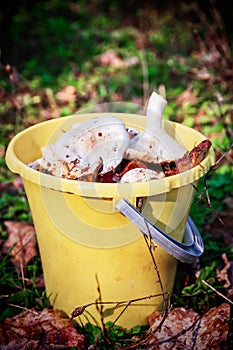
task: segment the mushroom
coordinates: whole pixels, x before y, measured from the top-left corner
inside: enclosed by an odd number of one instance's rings
[[[148,181],[161,178],[165,176],[163,172],[162,171],[158,172],[147,168],[134,168],[125,173],[121,178],[120,183],[124,183],[141,182]]]
[[[98,181],[109,177],[112,182],[117,181],[124,182],[147,181],[159,178],[164,176],[163,172],[144,168],[141,163],[146,162],[156,164],[173,159],[178,159],[183,157],[187,152],[185,148],[181,145],[167,133],[162,129],[162,116],[163,110],[167,102],[161,95],[153,92],[149,100],[146,113],[146,126],[144,131],[140,132],[137,130],[126,126],[122,120],[113,116],[109,116],[95,117],[80,123],[74,124],[71,130],[63,133],[54,144],[50,144],[42,148],[42,156],[43,157],[28,165],[34,169],[60,177],[77,180],[88,181]],[[137,169],[130,169],[129,166],[126,173],[120,175],[115,171],[123,159],[130,160],[137,164]]]
[[[73,125],[72,129],[61,135],[55,143],[45,146],[42,150],[43,156],[43,160],[40,161],[41,166],[46,168],[49,163],[52,170],[52,174],[62,177],[67,177],[67,168],[68,170],[68,177],[77,179],[81,176],[89,174],[91,170],[99,168],[100,158],[102,167],[101,171],[102,175],[116,168],[121,161],[129,143],[129,135],[122,120],[118,118],[110,116],[103,117],[97,117],[78,124]],[[58,167],[55,171],[54,167]]]
[[[153,92],[149,100],[146,113],[146,125],[145,130],[140,133],[130,140],[129,146],[125,154],[125,158],[130,159],[142,159],[145,161],[155,163],[166,160],[170,159],[174,159],[182,157],[187,151],[184,147],[175,141],[162,127],[162,116],[163,110],[167,102],[162,96],[154,92]]]

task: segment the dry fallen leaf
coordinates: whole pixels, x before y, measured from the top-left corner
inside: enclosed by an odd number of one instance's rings
[[[224,344],[226,344],[229,330],[229,326],[228,321],[230,317],[230,306],[226,302],[217,307],[211,308],[208,312],[201,316],[192,309],[187,310],[183,308],[178,308],[174,309],[170,312],[162,325],[161,330],[157,330],[162,320],[162,313],[156,311],[151,315],[149,320],[150,324],[151,334],[144,342],[145,346],[151,350],[164,350],[170,349],[177,350],[183,349],[204,350],[208,349],[217,350],[223,349]]]
[[[6,147],[2,145],[0,147],[0,158],[6,157],[5,156]]]
[[[77,93],[75,87],[71,86],[66,86],[56,94],[56,98],[59,104],[67,104],[71,102],[75,102],[77,98]]]
[[[9,221],[5,221],[4,223],[7,229],[8,237],[3,246],[3,252],[6,253],[10,252],[10,256],[12,257],[12,262],[16,267],[25,266],[33,257],[37,255],[36,246],[36,237],[34,227],[25,223],[21,222]],[[13,245],[15,247],[12,249]]]
[[[226,253],[222,254],[222,262],[220,263],[219,264],[216,269],[216,274],[219,282],[222,282],[224,287],[227,288],[233,289],[233,278],[232,280],[233,274],[233,262],[228,260],[228,258],[226,254],[224,254]]]
[[[14,192],[18,190],[23,190],[24,188],[22,180],[23,179],[19,176],[18,176],[11,182],[4,182],[0,183],[0,194],[5,192],[10,193]],[[1,152],[1,146],[0,148],[0,154]],[[0,156],[1,158],[1,153]]]
[[[85,337],[77,332],[73,324],[69,319],[63,318],[61,312],[54,310],[44,309],[37,313],[33,308],[25,312],[14,317],[5,319],[3,323],[0,326],[0,334],[1,344],[6,347],[0,347],[2,349],[9,349],[13,350],[20,349],[24,350],[28,349],[35,350],[33,349],[39,350],[59,348],[60,349],[67,349],[71,347],[75,347],[81,350],[85,348]]]
[[[117,68],[125,68],[126,66],[125,62],[118,56],[114,50],[109,50],[100,55],[99,59],[101,64],[108,66],[111,66]]]
[[[20,190],[24,189],[24,187],[21,176],[18,176],[13,180],[12,185],[15,190]]]
[[[190,88],[188,88],[179,95],[176,99],[177,104],[182,107],[183,106],[188,103],[192,104],[193,105],[197,104],[198,100],[196,95],[192,92]]]

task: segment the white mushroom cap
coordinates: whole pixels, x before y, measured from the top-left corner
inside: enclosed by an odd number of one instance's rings
[[[157,172],[153,170],[145,168],[134,168],[125,173],[122,177],[120,181],[122,183],[142,182],[157,179],[164,177],[164,173],[161,171],[162,172]]]
[[[79,124],[75,124],[72,129],[61,135],[55,143],[47,146],[43,150],[43,157],[48,160],[53,161],[61,161],[70,164],[71,162],[75,163],[77,167],[87,169],[96,164],[99,160],[101,158],[103,162],[103,167],[102,174],[112,170],[120,163],[129,143],[129,137],[124,124],[121,119],[110,116],[106,116],[104,117],[97,117],[86,121]]]

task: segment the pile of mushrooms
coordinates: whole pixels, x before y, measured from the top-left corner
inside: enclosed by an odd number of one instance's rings
[[[162,116],[164,108],[167,102],[161,95],[153,92],[149,99],[146,114],[146,129],[142,132],[134,131],[134,136],[126,127],[123,121],[116,117],[110,116],[96,117],[81,123],[74,124],[72,129],[61,135],[54,144],[50,144],[42,148],[42,157],[27,165],[34,169],[58,177],[84,181],[113,182],[134,182],[147,181],[165,176],[161,168],[155,169],[151,169],[144,165],[147,163],[158,164],[163,161],[181,158],[187,153],[186,149],[178,143],[162,129]]]

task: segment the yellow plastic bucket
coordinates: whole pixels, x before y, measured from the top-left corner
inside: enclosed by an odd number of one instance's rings
[[[193,197],[193,183],[206,173],[214,162],[214,152],[211,147],[208,155],[199,166],[183,173],[162,179],[139,183],[96,183],[77,181],[59,178],[33,170],[26,165],[41,156],[41,147],[54,142],[65,131],[69,130],[74,123],[81,122],[91,118],[110,114],[106,113],[92,113],[90,114],[81,114],[40,123],[25,130],[16,135],[9,144],[6,155],[6,161],[12,172],[20,174],[22,178],[34,221],[41,257],[47,294],[55,308],[63,310],[70,316],[75,308],[94,302],[99,298],[98,285],[103,302],[118,302],[142,299],[131,303],[117,320],[117,324],[127,328],[148,323],[148,317],[154,310],[162,307],[161,289],[152,259],[142,233],[124,216],[116,210],[116,203],[123,197],[136,206],[137,199],[141,198],[143,203],[142,214],[175,239],[181,242]],[[165,293],[172,293],[176,272],[177,260],[157,245],[153,252]],[[163,127],[168,133],[189,150],[206,138],[195,130],[173,122],[164,121]],[[110,113],[114,116],[121,118],[127,126],[144,130],[146,119],[144,115]],[[114,304],[106,304],[104,308],[104,321],[114,321],[120,314],[125,306],[121,304],[114,308]],[[94,318],[98,323],[100,316],[94,304],[81,317],[84,324],[88,318],[92,323]]]

